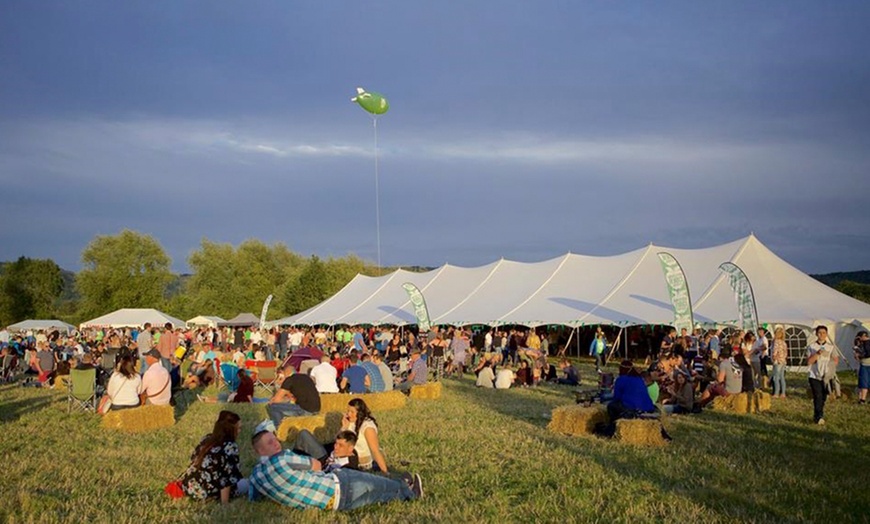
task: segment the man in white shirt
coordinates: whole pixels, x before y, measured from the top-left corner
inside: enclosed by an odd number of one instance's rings
[[[329,356],[325,355],[321,359],[321,363],[312,368],[310,372],[310,377],[314,380],[316,389],[320,393],[339,393],[337,381],[337,370],[330,362]]]
[[[302,343],[303,336],[304,334],[302,329],[293,328],[288,338],[290,352],[292,353],[298,350]]]
[[[498,370],[496,375],[495,386],[496,389],[509,389],[513,383],[515,378],[515,374],[508,365]]]
[[[827,327],[820,325],[815,330],[817,340],[807,347],[807,363],[809,367],[809,383],[813,398],[814,410],[814,423],[824,426],[824,407],[827,396],[827,392],[824,381],[829,365],[836,365],[836,361],[832,359],[836,349],[834,345],[828,338]]]
[[[142,388],[140,396],[143,404],[149,403],[156,405],[169,405],[171,397],[171,379],[169,373],[163,365],[154,365],[159,363],[161,359],[161,354],[157,349],[152,349],[144,355],[148,365],[148,368],[142,378]]]

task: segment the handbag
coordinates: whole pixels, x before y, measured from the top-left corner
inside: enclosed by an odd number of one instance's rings
[[[170,498],[175,499],[179,499],[185,496],[180,479],[171,481],[165,486],[164,491]]]

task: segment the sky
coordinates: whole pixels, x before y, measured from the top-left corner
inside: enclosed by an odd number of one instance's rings
[[[249,238],[282,243],[302,255],[377,257],[376,195],[379,201],[382,264],[394,266],[480,265],[501,258],[537,262],[567,253],[611,256],[653,243],[684,248],[712,246],[754,234],[798,269],[813,273],[870,268],[870,30],[870,3],[861,1],[672,2],[478,1],[463,2],[109,1],[74,2],[0,1],[0,261],[24,256],[53,259],[66,269],[79,270],[81,250],[97,235],[115,234],[126,228],[154,236],[169,253],[174,271],[188,271],[187,259],[204,238],[236,245]],[[386,96],[391,110],[377,120],[377,155],[372,117],[350,101],[358,85]]]

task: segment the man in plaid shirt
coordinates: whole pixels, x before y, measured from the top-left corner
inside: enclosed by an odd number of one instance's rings
[[[368,504],[386,502],[394,500],[412,500],[422,497],[422,482],[419,475],[415,475],[410,483],[345,468],[341,468],[331,473],[324,473],[319,460],[282,449],[281,443],[274,432],[274,426],[271,421],[265,421],[255,428],[252,444],[260,459],[249,477],[252,499],[261,494],[281,504],[300,509],[314,508],[332,510],[352,510]]]

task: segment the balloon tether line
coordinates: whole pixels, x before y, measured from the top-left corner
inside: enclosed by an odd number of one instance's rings
[[[377,117],[373,116],[374,139],[375,155],[375,179],[376,201],[376,225],[377,247],[377,260],[378,274],[380,277],[381,271],[381,253],[380,230],[379,203],[379,179],[378,142],[377,121]]]

